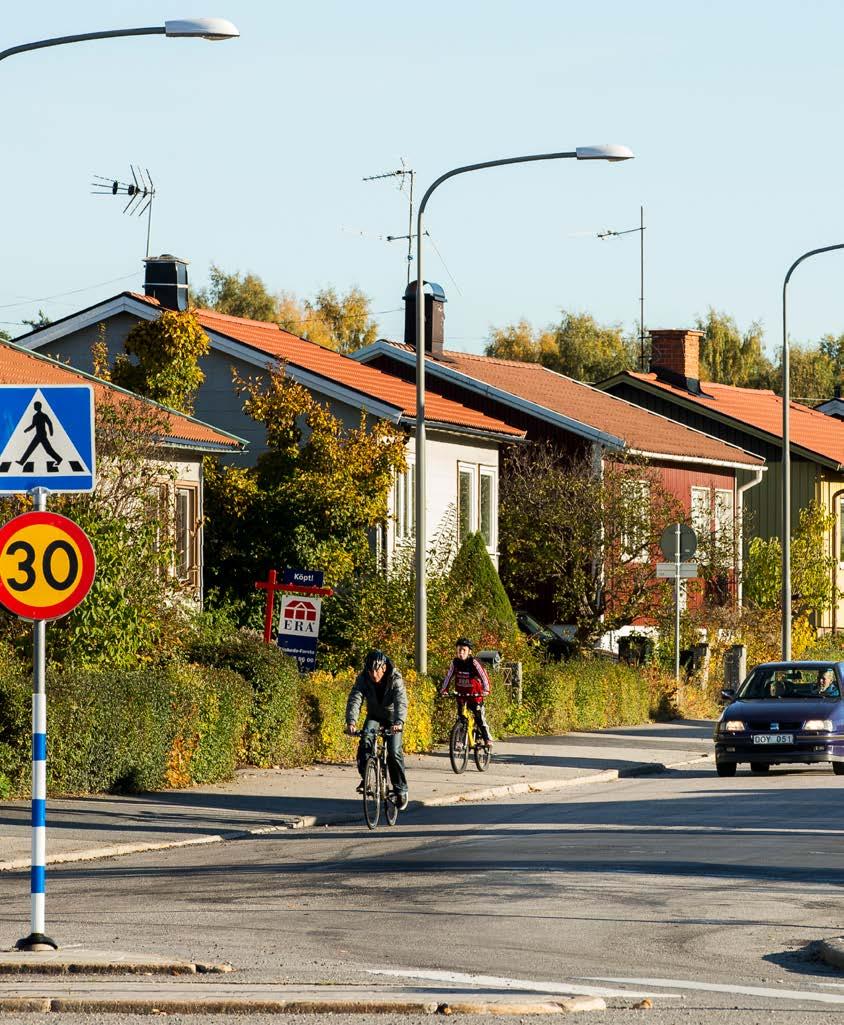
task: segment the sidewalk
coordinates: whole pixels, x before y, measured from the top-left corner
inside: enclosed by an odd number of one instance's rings
[[[283,829],[362,822],[360,799],[354,789],[358,781],[354,766],[319,765],[305,769],[271,770],[242,769],[228,784],[129,796],[108,796],[47,801],[47,862],[76,861],[209,842]],[[413,816],[414,809],[567,787],[699,764],[702,771],[712,771],[711,722],[678,721],[553,737],[516,738],[495,743],[492,763],[484,774],[478,772],[472,760],[463,776],[453,775],[446,750],[406,757],[411,803],[406,815]],[[28,801],[0,802],[0,871],[28,870],[30,862],[30,810]]]

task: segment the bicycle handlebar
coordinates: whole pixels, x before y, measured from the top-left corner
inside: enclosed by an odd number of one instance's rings
[[[392,734],[394,732],[392,727],[381,726],[378,732],[378,735],[385,736]],[[345,733],[344,735],[356,737],[360,737],[362,735],[363,731],[356,729],[350,733]],[[401,726],[396,732],[398,733],[403,732],[403,726]]]

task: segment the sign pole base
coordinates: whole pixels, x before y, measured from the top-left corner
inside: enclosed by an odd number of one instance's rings
[[[26,951],[39,952],[51,949],[58,950],[58,945],[54,940],[42,933],[31,933],[28,937],[18,940],[15,945],[16,950]]]

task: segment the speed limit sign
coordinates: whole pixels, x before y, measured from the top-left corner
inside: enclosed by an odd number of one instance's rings
[[[68,614],[85,598],[94,580],[96,565],[95,555],[89,539],[82,529],[71,520],[59,514],[45,511],[33,511],[17,516],[0,528],[0,603],[17,616],[29,620],[55,620]]]

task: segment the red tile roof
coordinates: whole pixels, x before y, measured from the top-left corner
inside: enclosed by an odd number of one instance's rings
[[[0,342],[0,384],[13,385],[92,384],[96,403],[117,399],[124,401],[153,406],[164,411],[169,429],[166,440],[175,443],[196,443],[198,448],[212,446],[230,451],[240,451],[245,445],[234,437],[199,421],[140,398],[128,392],[79,372],[52,359],[29,351],[7,342]]]
[[[764,460],[737,447],[673,421],[595,388],[535,364],[446,350],[444,364],[470,377],[618,438],[631,450],[657,455],[713,460],[750,466],[762,465]],[[398,348],[415,351],[402,343],[390,343]]]
[[[242,343],[285,362],[340,384],[361,394],[393,406],[405,417],[415,417],[416,405],[415,385],[356,361],[349,357],[292,334],[271,323],[226,315],[212,310],[198,309],[196,313],[204,328]],[[426,422],[444,424],[521,438],[525,432],[428,390],[426,396]]]
[[[782,398],[770,390],[743,388],[710,382],[700,382],[703,395],[698,396],[657,379],[656,374],[627,372],[623,375],[646,383],[685,401],[738,421],[781,440],[783,407]],[[790,404],[790,434],[792,443],[844,466],[844,422],[793,401]]]

